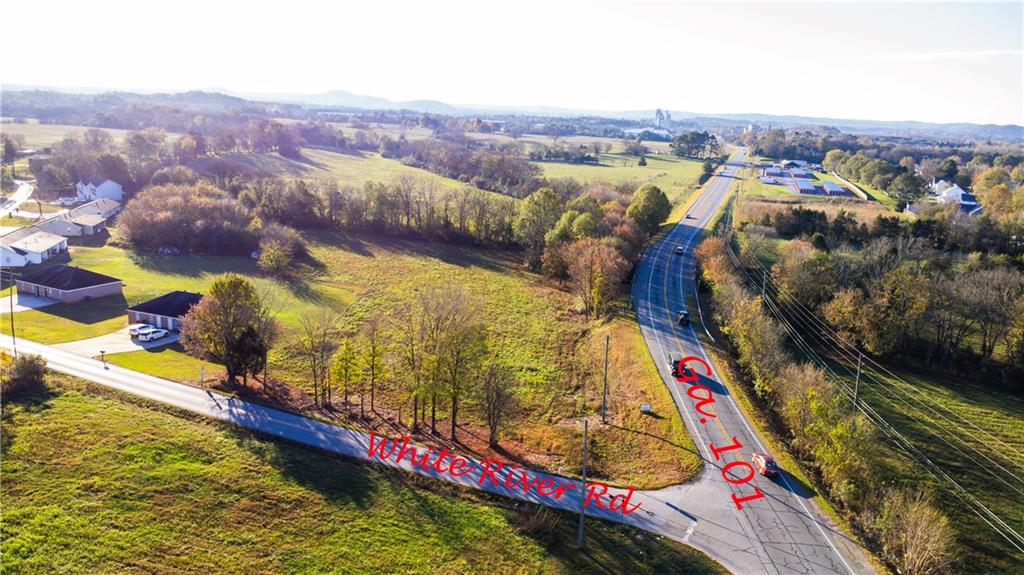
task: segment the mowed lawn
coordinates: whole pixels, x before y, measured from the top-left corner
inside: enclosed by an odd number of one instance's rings
[[[279,443],[216,423],[157,410],[66,377],[48,393],[6,399],[3,407],[2,572],[27,574],[70,573],[366,573],[725,573],[718,565],[690,548],[623,526],[588,520],[588,553],[575,551],[575,515],[543,511],[551,524],[544,528],[536,507],[449,486],[444,483],[358,463],[294,445]]]
[[[996,470],[999,476],[1020,488],[1020,482],[996,468],[997,464],[1019,476],[1024,465],[1024,398],[1012,392],[972,383],[969,376],[961,378],[908,369],[896,369],[889,366],[906,384],[880,384],[861,380],[861,397],[898,430],[912,439],[917,448],[1018,532],[1024,531],[1024,497],[988,473],[987,469]],[[1019,557],[1010,545],[943,484],[936,481],[915,464],[901,469],[903,481],[910,485],[927,485],[938,491],[936,501],[950,519],[958,537],[961,565],[965,572],[988,573],[1019,573]],[[835,370],[852,384],[856,365],[846,365]]]
[[[278,318],[288,326],[297,326],[301,315],[326,306],[342,310],[356,298],[354,292],[346,286],[314,281],[281,281],[260,277],[254,261],[244,257],[184,255],[180,256],[140,255],[112,246],[92,247],[72,246],[70,265],[74,265],[124,281],[124,298],[115,297],[71,304],[57,304],[31,311],[17,312],[16,331],[19,336],[45,343],[60,343],[110,333],[127,325],[126,308],[175,290],[204,293],[214,278],[223,273],[232,272],[250,277],[262,291],[266,292],[278,311]],[[1,322],[0,333],[10,333],[8,322]]]

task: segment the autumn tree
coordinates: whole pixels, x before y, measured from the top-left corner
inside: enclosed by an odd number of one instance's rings
[[[628,264],[615,249],[594,238],[584,238],[569,245],[566,254],[569,275],[574,293],[581,299],[586,315],[595,316],[604,312],[608,304],[618,291]]]
[[[183,319],[181,329],[181,342],[186,351],[193,356],[224,364],[229,383],[235,383],[239,374],[246,379],[261,366],[279,330],[265,297],[261,296],[251,282],[240,275],[229,273],[216,278],[201,301],[190,309]]]
[[[557,193],[550,187],[541,188],[524,198],[520,206],[519,214],[514,223],[514,228],[517,240],[524,247],[526,254],[526,263],[533,270],[539,270],[544,246],[545,235],[561,217],[562,205]]]
[[[876,528],[880,532],[883,554],[901,573],[908,575],[935,575],[946,572],[956,558],[956,536],[949,519],[932,505],[930,496],[926,491],[892,491],[887,494]]]
[[[347,413],[349,405],[349,393],[353,382],[359,375],[359,350],[351,337],[342,337],[332,358],[331,369],[331,378],[334,383],[342,385],[343,403]]]
[[[475,381],[469,376],[477,371],[487,352],[487,342],[486,327],[482,317],[482,311],[478,303],[470,299],[466,293],[459,290],[453,292],[449,303],[451,314],[451,320],[441,339],[438,359],[442,369],[443,377],[451,408],[451,424],[450,437],[452,441],[456,441],[456,434],[459,403],[468,390],[472,390]]]

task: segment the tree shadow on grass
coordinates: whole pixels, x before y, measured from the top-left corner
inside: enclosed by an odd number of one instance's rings
[[[272,440],[261,434],[232,428],[236,444],[252,453],[262,461],[296,483],[317,493],[330,503],[353,503],[363,510],[370,506],[377,490],[375,483],[382,479],[368,465],[351,461],[342,456],[276,438]]]
[[[58,317],[82,324],[95,324],[125,314],[127,303],[122,293],[101,298],[86,300],[74,303],[59,303],[36,309],[37,312]]]
[[[29,414],[38,413],[50,408],[52,399],[59,396],[59,392],[55,390],[49,385],[35,386],[8,392],[4,392],[2,404],[0,404],[0,421],[2,421],[2,433],[0,433],[0,454],[6,455],[16,436],[15,426],[16,414]]]
[[[369,246],[374,245],[389,251],[420,257],[433,258],[449,264],[461,267],[475,267],[493,271],[505,271],[516,264],[516,258],[511,250],[471,243],[449,242],[424,238],[413,234],[403,235],[381,234],[366,232],[355,233],[330,230],[318,230],[305,233],[309,238],[328,247],[335,247],[366,257],[375,257]]]
[[[672,446],[672,447],[686,451],[698,456],[699,458],[700,454],[695,449],[676,443],[665,438],[642,430],[627,428],[615,424],[609,423],[608,426],[617,429],[630,433],[647,436]]]
[[[252,275],[256,269],[251,259],[240,256],[207,256],[190,254],[174,255],[165,255],[143,252],[129,252],[132,262],[146,270],[165,274],[196,278],[208,273],[215,275],[230,272],[238,273],[242,275]]]

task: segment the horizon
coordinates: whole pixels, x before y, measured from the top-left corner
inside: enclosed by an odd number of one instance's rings
[[[8,11],[14,21],[38,21],[56,8],[67,16],[54,24],[53,38],[71,38],[102,23],[116,31],[112,43],[84,43],[71,51],[59,41],[39,44],[28,27],[9,30],[12,44],[31,46],[31,58],[9,58],[2,83],[52,87],[63,92],[85,87],[113,91],[155,92],[214,91],[247,97],[270,94],[302,96],[341,91],[396,101],[430,100],[461,108],[548,108],[605,113],[663,109],[700,115],[755,114],[867,121],[1024,125],[1024,57],[1022,53],[1024,7],[1019,3],[959,4],[937,3],[896,4],[644,3],[599,2],[519,6],[501,15],[500,29],[493,31],[484,6],[446,2],[444,11],[419,5],[359,6],[321,9],[300,0],[289,13],[249,13],[245,28],[215,25],[238,17],[230,7],[203,5],[187,0],[182,8],[166,14],[165,29],[186,31],[205,42],[153,42],[150,32],[114,1],[109,11],[58,2],[14,5]]]

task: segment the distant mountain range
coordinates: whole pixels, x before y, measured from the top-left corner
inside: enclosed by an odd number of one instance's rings
[[[234,92],[219,88],[170,94],[141,91],[112,92],[98,88],[59,88],[11,84],[3,84],[2,91],[47,90],[95,95],[109,93],[121,95],[138,94],[146,100],[167,102],[202,103],[199,107],[216,106],[239,108],[265,103],[348,110],[407,110],[425,113],[459,116],[475,115],[521,115],[555,117],[577,117],[584,116],[631,120],[653,119],[655,110],[616,111],[535,106],[458,106],[435,100],[419,100],[397,101],[377,96],[363,95],[341,90],[312,94]],[[965,139],[1024,142],[1024,126],[963,123],[936,123],[913,121],[883,121],[750,113],[697,114],[679,110],[669,110],[674,120],[692,122],[702,126],[755,124],[761,127],[794,128],[811,128],[832,127],[847,133],[959,140]]]

